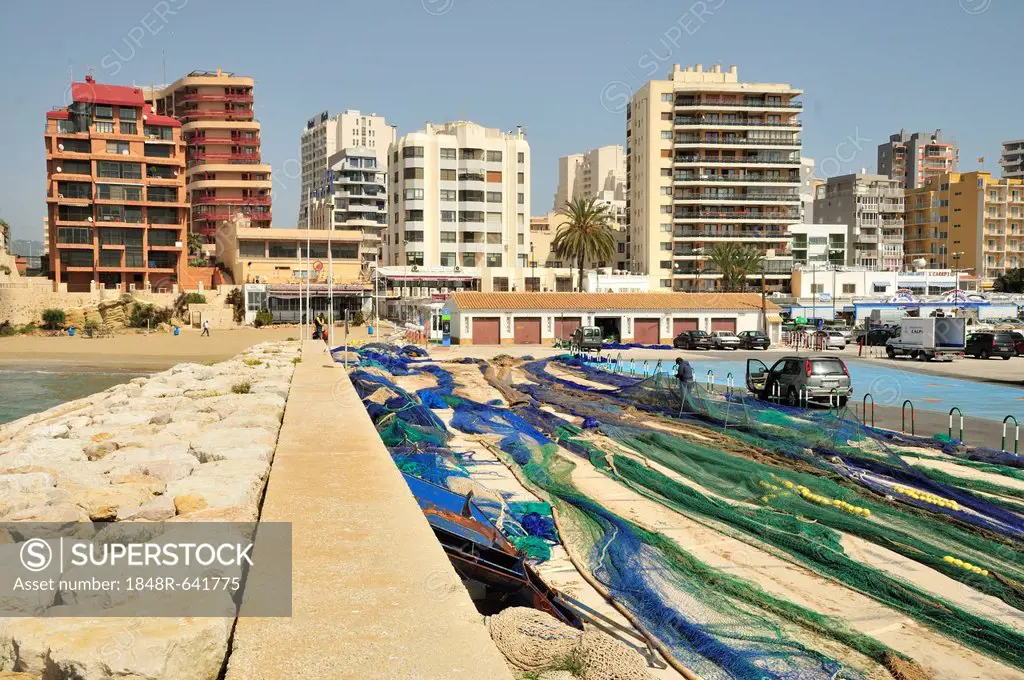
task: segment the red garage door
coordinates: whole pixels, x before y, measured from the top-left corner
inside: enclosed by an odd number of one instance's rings
[[[638,318],[634,320],[634,342],[642,344],[660,344],[660,319],[654,318]]]
[[[514,318],[514,340],[515,344],[541,344],[541,318],[519,317]]]
[[[689,319],[673,319],[673,337],[677,336],[684,331],[693,330],[698,330],[698,320],[694,318]]]
[[[554,326],[555,332],[555,338],[565,340],[569,339],[575,330],[582,325],[582,319],[579,317],[556,317]]]
[[[485,318],[473,318],[473,345],[495,345],[500,344],[500,320],[496,317],[489,317]]]
[[[726,331],[734,333],[736,332],[736,318],[711,318],[711,331]]]

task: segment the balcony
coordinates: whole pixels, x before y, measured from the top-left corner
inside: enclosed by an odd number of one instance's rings
[[[764,146],[777,147],[800,146],[802,141],[798,138],[788,139],[732,138],[695,138],[687,137],[677,138],[673,141],[676,148],[681,148],[689,146],[738,146],[742,147],[753,146]]]
[[[708,157],[676,155],[672,161],[677,165],[692,165],[710,167],[721,165],[800,165],[799,158],[791,159],[763,156],[752,156],[740,158],[728,157]]]
[[[246,121],[253,120],[254,114],[252,109],[184,109],[176,112],[176,117],[185,122],[189,122],[193,120],[233,120]]]
[[[207,152],[195,151],[187,154],[186,160],[190,162],[224,162],[242,164],[249,164],[260,163],[262,154],[256,153]]]
[[[766,176],[753,174],[745,175],[704,175],[692,173],[688,173],[676,172],[673,178],[675,182],[693,182],[697,183],[714,182],[724,182],[740,184],[751,183],[800,184],[799,177]]]
[[[787,221],[800,220],[800,211],[786,211],[768,212],[717,210],[710,209],[708,210],[678,211],[672,216],[675,220],[698,219],[719,219],[761,221]]]
[[[725,108],[729,107],[748,108],[774,108],[803,109],[803,102],[790,100],[786,102],[778,101],[769,102],[765,100],[749,101],[728,100],[717,98],[704,98],[696,100],[686,100],[676,99],[674,108],[681,109],[708,108]]]
[[[231,93],[224,92],[220,93],[179,93],[175,95],[175,102],[176,106],[181,103],[196,102],[234,102],[249,103],[253,102],[253,93]]]
[[[222,197],[201,196],[192,198],[192,205],[229,205],[246,206],[250,205],[267,206],[271,205],[272,201],[270,197],[259,196],[241,197]]]
[[[802,127],[802,123],[796,120],[792,121],[770,121],[754,119],[724,120],[711,120],[706,118],[677,116],[674,120],[675,126],[722,127]]]
[[[748,193],[744,194],[726,195],[710,193],[704,193],[702,194],[678,194],[673,198],[674,202],[681,203],[705,201],[709,201],[726,203],[735,202],[788,202],[793,203],[801,201],[799,195],[771,194],[756,194]]]

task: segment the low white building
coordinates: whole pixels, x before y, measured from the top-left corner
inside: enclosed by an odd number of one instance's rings
[[[942,296],[955,289],[973,292],[979,290],[976,277],[949,269],[923,270],[911,272],[879,271],[855,267],[837,267],[811,264],[793,269],[792,292],[794,297],[804,299],[825,295],[829,298],[850,299],[857,297],[880,297],[893,296],[899,291],[908,291],[917,296]]]
[[[780,308],[771,301],[762,302],[761,295],[753,293],[496,293],[455,292],[444,304],[442,312],[450,315],[451,340],[455,344],[495,345],[514,344],[552,345],[558,339],[568,339],[578,326],[600,326],[606,337],[614,337],[623,343],[670,344],[676,335],[686,330],[756,331],[762,328],[762,303],[769,336],[778,343],[781,323]]]

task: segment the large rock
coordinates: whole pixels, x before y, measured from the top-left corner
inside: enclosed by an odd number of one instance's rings
[[[98,618],[89,620],[86,626],[81,618],[24,618],[9,621],[0,634],[0,667],[15,668],[31,673],[44,674],[46,678],[85,680],[211,680],[217,677],[224,662],[233,620],[229,618]]]
[[[121,508],[134,508],[142,505],[152,499],[154,495],[163,491],[162,484],[156,481],[149,483],[137,483],[113,484],[98,488],[83,488],[71,489],[71,500],[86,511],[93,521],[111,521],[116,519]]]
[[[0,474],[0,496],[5,496],[12,493],[41,492],[55,486],[56,482],[54,476],[46,472],[29,472],[21,474]]]
[[[44,464],[65,461],[78,461],[87,460],[82,441],[67,439],[31,439],[23,442],[17,442],[7,446],[6,453],[0,456],[0,468],[12,467],[25,465]]]
[[[175,501],[170,496],[159,496],[135,508],[126,508],[122,506],[118,511],[117,517],[118,521],[163,521],[174,517],[176,513]]]
[[[4,521],[16,522],[57,523],[61,524],[68,523],[87,522],[91,521],[89,514],[81,507],[69,502],[59,502],[41,506],[34,504],[20,511],[12,513],[4,517]]]
[[[196,471],[189,477],[171,482],[167,486],[166,494],[175,497],[190,495],[197,496],[206,501],[208,507],[221,507],[233,505],[239,505],[256,507],[262,494],[269,467],[267,463],[257,460],[223,460],[200,465]]]
[[[277,429],[248,427],[228,428],[218,426],[216,429],[207,430],[191,438],[190,443],[191,453],[202,463],[217,461],[241,459],[252,459],[268,461],[272,458],[276,443]]]

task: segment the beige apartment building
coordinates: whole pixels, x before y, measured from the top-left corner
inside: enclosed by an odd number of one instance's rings
[[[560,228],[568,219],[562,215],[554,212],[540,217],[532,217],[530,221],[531,246],[530,263],[537,262],[537,267],[552,268],[576,268],[576,263],[560,258],[552,252],[552,243]],[[585,265],[586,269],[605,268],[625,271],[629,269],[627,259],[628,255],[626,239],[627,229],[623,223],[614,220],[609,223],[615,235],[615,252],[611,259],[603,261],[586,260]]]
[[[427,124],[425,129],[404,135],[392,145],[388,168],[391,214],[384,246],[385,263],[394,266],[417,267],[438,267],[453,271],[470,272],[482,280],[485,288],[492,277],[515,278],[518,274],[513,270],[527,268],[530,255],[530,150],[524,130],[502,131],[463,120],[436,125]]]
[[[388,151],[396,136],[396,126],[388,123],[385,118],[374,113],[364,114],[358,110],[347,110],[331,118],[327,110],[308,120],[300,138],[301,162],[301,192],[297,225],[306,225],[309,194],[325,186],[328,172],[332,167],[331,157],[346,149],[369,149],[376,155],[378,168],[386,168]]]
[[[707,257],[707,250],[717,243],[736,242],[754,246],[765,253],[765,278],[768,291],[787,290],[792,266],[787,226],[801,221],[800,95],[803,91],[782,83],[741,83],[736,67],[714,66],[706,70],[699,64],[691,68],[674,65],[666,80],[651,80],[634,94],[627,111],[627,195],[629,259],[638,270],[651,276],[651,291],[715,290],[720,287],[721,276]],[[750,277],[749,285],[759,288],[760,274]]]
[[[171,84],[148,93],[157,113],[181,120],[187,160],[186,184],[191,206],[190,230],[204,236],[208,243],[213,243],[216,229],[238,213],[244,214],[255,228],[271,227],[271,168],[262,162],[261,151],[260,123],[253,117],[253,78],[237,76],[219,69],[214,72],[194,71]]]
[[[904,249],[907,267],[915,266],[915,260],[924,259],[928,268],[950,268],[976,275],[984,288],[989,288],[996,277],[1008,270],[1024,266],[1024,179],[994,179],[989,172],[975,171],[967,173],[951,173],[927,179],[923,187],[906,192],[905,242]]]
[[[184,240],[188,204],[185,192],[185,149],[178,120],[153,113],[140,88],[100,84],[88,75],[85,81],[72,83],[70,106],[47,111],[44,135],[46,166],[47,237],[50,270],[57,292],[90,292],[95,289],[173,291],[180,282],[186,266]]]
[[[557,188],[554,199],[553,211],[557,211],[573,198],[595,198],[614,204],[617,209],[625,209],[626,175],[625,152],[620,144],[601,147],[577,154],[573,154],[559,158],[559,171]]]

